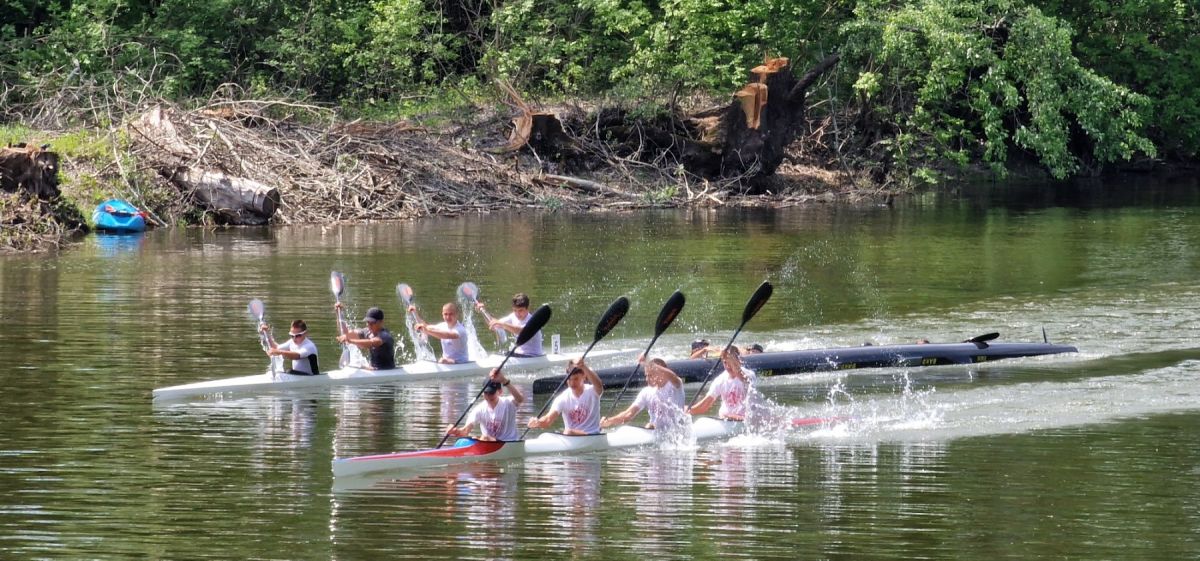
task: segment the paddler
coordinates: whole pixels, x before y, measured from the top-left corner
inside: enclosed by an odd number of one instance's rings
[[[512,299],[512,313],[500,318],[489,321],[488,327],[493,330],[498,328],[503,329],[514,336],[518,336],[531,317],[529,309],[530,299],[526,293],[516,293]],[[545,355],[542,345],[542,333],[540,330],[523,345],[516,348],[512,356],[517,357],[536,357]],[[476,308],[487,316],[486,308],[484,302],[476,302]]]
[[[347,325],[342,325],[343,333],[337,337],[338,342],[351,344],[368,351],[370,368],[376,370],[395,369],[394,340],[391,334],[383,325],[384,316],[382,310],[376,307],[371,307],[363,318],[367,328],[351,331]],[[343,304],[339,301],[335,305],[335,309],[341,310]]]
[[[468,353],[466,327],[458,320],[459,310],[457,303],[450,302],[444,305],[441,312],[442,322],[430,325],[420,317],[415,305],[410,305],[408,310],[417,321],[414,327],[418,332],[424,332],[440,341],[442,346],[443,355],[439,362],[445,364],[452,364],[465,363],[470,361]]]
[[[644,354],[639,357],[638,362],[643,365],[647,384],[638,394],[632,404],[622,412],[612,417],[603,417],[600,424],[603,429],[626,423],[644,409],[649,413],[650,421],[645,428],[652,429],[659,427],[666,428],[672,426],[675,416],[683,413],[685,405],[682,379],[668,367],[665,361],[657,357],[646,361]]]
[[[688,414],[702,414],[708,411],[717,398],[721,398],[721,405],[717,416],[723,419],[740,421],[745,420],[748,409],[748,399],[754,382],[756,378],[754,372],[742,365],[738,348],[731,346],[723,352],[721,358],[725,369],[713,382],[704,398],[687,409]]]
[[[266,334],[269,347],[265,352],[270,356],[280,356],[292,361],[292,367],[285,373],[295,375],[316,375],[320,374],[317,357],[317,349],[315,343],[307,337],[307,326],[305,320],[294,320],[291,324],[288,341],[281,345],[277,344],[273,337],[269,324],[260,324],[260,331]]]
[[[604,390],[604,385],[598,375],[580,359],[574,359],[567,366],[567,387],[555,397],[548,412],[540,418],[532,418],[528,423],[529,428],[548,428],[558,416],[562,415],[564,424],[563,435],[587,435],[600,433],[600,397]]]
[[[524,397],[517,386],[510,386],[510,380],[502,375],[498,369],[493,369],[483,389],[484,402],[473,408],[466,418],[466,424],[461,427],[449,426],[445,434],[458,437],[469,436],[471,430],[475,425],[479,426],[481,435],[478,440],[491,441],[515,441],[520,439],[516,418],[517,409],[524,401]],[[512,395],[503,396],[503,390],[507,387]]]

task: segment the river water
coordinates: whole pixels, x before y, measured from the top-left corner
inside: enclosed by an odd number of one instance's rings
[[[0,405],[5,421],[0,447],[0,558],[7,559],[781,559],[1200,559],[1200,188],[1195,181],[1134,179],[1104,184],[987,188],[917,195],[888,206],[816,206],[778,210],[677,210],[587,215],[524,212],[353,226],[157,231],[138,237],[92,237],[58,256],[0,257]],[[333,482],[332,458],[431,446],[477,391],[478,380],[313,391],[152,405],[149,392],[157,387],[263,371],[265,363],[245,304],[260,297],[276,326],[305,317],[329,368],[336,359],[329,271],[344,272],[352,318],[378,304],[395,332],[404,332],[395,285],[406,281],[429,318],[467,280],[476,282],[493,311],[503,311],[512,292],[525,291],[555,309],[548,332],[560,334],[564,348],[580,350],[590,342],[599,315],[616,296],[630,297],[631,313],[597,348],[645,348],[661,305],[676,288],[688,295],[686,308],[653,353],[678,359],[696,336],[724,343],[736,328],[747,298],[764,278],[775,283],[775,295],[738,338],[776,350],[962,339],[996,330],[1004,341],[1051,341],[1078,346],[1079,354],[964,366],[849,371],[770,379],[759,390],[782,411],[839,418],[832,423],[690,447],[634,449],[393,475],[347,486]],[[542,396],[522,407],[522,420],[542,406]],[[513,377],[527,388],[533,374]]]

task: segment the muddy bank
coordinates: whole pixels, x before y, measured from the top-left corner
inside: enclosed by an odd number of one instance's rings
[[[17,194],[0,193],[3,231],[0,248],[8,252],[52,249],[89,230],[83,219],[99,201],[111,196],[128,200],[147,212],[152,222],[163,226],[299,224],[410,219],[521,208],[573,212],[684,206],[790,206],[816,200],[829,201],[887,196],[886,192],[847,172],[822,146],[821,134],[802,134],[774,173],[751,184],[742,178],[709,179],[686,172],[678,160],[661,152],[628,150],[601,142],[582,129],[594,113],[578,105],[546,109],[560,119],[565,137],[577,151],[567,158],[528,146],[508,151],[517,122],[512,111],[477,109],[446,119],[397,122],[341,121],[330,108],[274,101],[225,101],[190,110],[162,103],[140,112],[109,131],[88,131],[98,137],[116,139],[109,156],[60,154],[61,197],[51,205]],[[62,133],[34,134],[53,147]],[[644,124],[632,118],[625,124],[633,131]]]

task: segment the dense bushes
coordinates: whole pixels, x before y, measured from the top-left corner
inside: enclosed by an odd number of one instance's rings
[[[938,163],[984,161],[1002,171],[1016,154],[1029,156],[1057,176],[1098,170],[1106,163],[1155,152],[1191,161],[1200,149],[1200,44],[1195,3],[1161,0],[1035,3],[1021,0],[860,1],[855,4],[794,0],[755,2],[724,0],[455,0],[308,0],[236,0],[136,2],[132,0],[0,0],[0,76],[7,86],[0,101],[11,117],[20,118],[18,108],[53,89],[79,82],[145,84],[139,92],[176,98],[204,98],[223,84],[235,84],[253,95],[286,95],[385,111],[416,95],[477,88],[500,77],[535,95],[636,97],[705,91],[724,95],[746,80],[746,71],[767,56],[789,56],[800,70],[834,50],[845,54],[840,72],[813,95],[838,101],[826,106],[868,117],[855,122],[885,145],[898,170],[913,172]],[[38,88],[18,87],[40,80]]]

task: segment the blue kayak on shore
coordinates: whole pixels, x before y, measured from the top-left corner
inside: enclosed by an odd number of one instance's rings
[[[99,204],[94,211],[92,218],[96,230],[110,232],[141,232],[145,230],[146,226],[144,214],[128,202],[118,199],[110,199]]]

